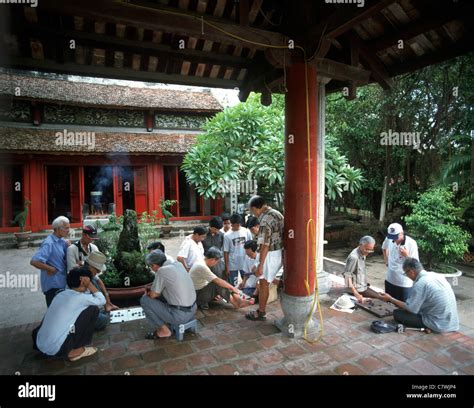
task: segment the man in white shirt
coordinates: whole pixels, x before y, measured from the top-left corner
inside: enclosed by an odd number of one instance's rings
[[[238,214],[233,214],[230,219],[231,225],[231,230],[226,233],[224,237],[224,260],[225,262],[226,274],[229,278],[229,282],[234,286],[238,286],[238,276],[240,272],[242,280],[244,275],[244,264],[246,255],[244,247],[245,241],[252,240],[252,236],[249,230],[241,226],[241,216]]]
[[[178,262],[182,263],[187,272],[188,272],[196,261],[203,259],[204,255],[204,251],[202,243],[206,237],[207,231],[204,227],[199,226],[193,229],[193,234],[187,236],[181,245],[177,257]]]
[[[405,234],[402,226],[396,222],[389,225],[387,237],[382,246],[382,248],[386,253],[388,264],[387,277],[385,281],[385,292],[394,298],[404,302],[408,299],[413,285],[413,281],[405,275],[402,267],[404,260],[408,257],[419,260],[418,247],[416,242],[410,237]]]
[[[106,301],[103,295],[92,282],[92,273],[85,267],[72,269],[67,276],[67,284],[70,289],[65,289],[56,295],[46,313],[41,325],[32,332],[33,342],[33,348],[47,355],[67,358],[72,362],[96,353],[98,348],[88,346],[92,340],[95,325],[99,312],[99,307],[104,305]]]

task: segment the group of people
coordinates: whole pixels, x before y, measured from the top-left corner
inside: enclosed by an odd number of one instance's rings
[[[282,267],[283,215],[268,205],[262,197],[254,196],[249,202],[250,211],[254,214],[247,221],[246,228],[241,225],[243,220],[239,214],[212,218],[208,228],[198,227],[183,241],[176,260],[166,254],[164,245],[158,241],[149,245],[145,261],[155,276],[150,288],[146,290],[140,302],[152,330],[145,338],[152,339],[171,337],[173,327],[193,320],[198,306],[205,310],[211,301],[227,302],[237,309],[254,304],[258,297],[258,308],[245,315],[250,320],[265,320],[270,284],[278,284],[277,274]],[[53,233],[44,240],[41,246],[31,259],[30,264],[41,271],[41,286],[48,309],[41,323],[32,333],[34,348],[49,356],[65,357],[74,362],[97,352],[97,348],[90,346],[94,330],[104,330],[109,318],[107,313],[119,308],[112,303],[105,287],[99,276],[105,269],[106,258],[92,242],[99,238],[94,226],[84,226],[80,241],[72,243],[67,239],[70,228],[69,220],[61,215],[52,222]]]
[[[386,237],[382,245],[384,260],[387,267],[387,274],[385,282],[385,292],[380,293],[372,289],[367,281],[367,277],[365,261],[367,256],[374,251],[375,239],[370,236],[365,236],[360,239],[359,246],[352,251],[347,258],[345,266],[344,275],[348,292],[354,296],[360,304],[371,298],[376,298],[393,304],[397,307],[393,315],[396,321],[408,327],[415,328],[422,328],[427,331],[446,332],[459,330],[459,320],[454,292],[446,279],[438,274],[425,271],[419,259],[417,242],[405,233],[402,226],[396,222],[389,225]]]
[[[165,253],[165,247],[160,241],[149,245],[145,261],[155,276],[150,288],[146,290],[140,302],[152,330],[145,336],[149,339],[167,338],[172,335],[172,328],[193,320],[198,307],[206,310],[212,301],[229,303],[236,308],[246,307],[258,302],[258,307],[245,315],[248,320],[265,321],[270,284],[278,285],[277,273],[282,269],[284,219],[282,214],[268,205],[262,197],[254,195],[248,203],[253,216],[247,220],[246,227],[242,226],[243,219],[237,214],[211,218],[208,228],[197,227],[182,242],[176,260]],[[75,244],[67,240],[70,226],[67,217],[58,217],[52,222],[53,233],[45,239],[30,261],[31,265],[41,270],[41,285],[48,309],[41,324],[33,332],[34,348],[49,356],[64,357],[74,361],[94,354],[98,349],[90,346],[94,331],[104,329],[108,322],[108,312],[118,308],[111,301],[104,284],[99,276],[105,269],[106,258],[93,243],[99,237],[94,226],[84,226],[81,237]],[[367,280],[366,257],[374,251],[375,241],[370,235],[362,237],[357,248],[350,253],[346,261],[344,273],[348,291],[361,303],[372,297],[392,303],[398,307],[394,312],[394,319],[407,326],[440,332],[459,330],[459,322],[454,294],[448,282],[437,274],[425,271],[418,258],[418,248],[415,240],[405,234],[400,224],[391,224],[382,247],[387,270],[384,294],[373,290]]]
[[[283,215],[268,205],[262,197],[254,196],[249,202],[249,207],[254,216],[247,220],[246,228],[241,225],[243,221],[239,214],[212,218],[207,229],[203,227],[196,227],[190,235],[185,238],[179,249],[176,261],[166,256],[162,243],[155,243],[149,246],[149,253],[145,260],[156,275],[150,290],[141,298],[141,305],[153,330],[146,337],[150,339],[165,338],[171,336],[170,326],[178,326],[193,319],[197,308],[208,309],[211,301],[230,303],[235,308],[246,307],[255,303],[258,297],[258,309],[245,314],[247,319],[254,320],[266,320],[266,306],[269,294],[269,284],[278,284],[277,275],[282,266]]]
[[[97,348],[89,346],[91,342],[94,330],[104,330],[109,320],[107,313],[118,308],[111,301],[104,284],[98,275],[105,270],[106,258],[92,242],[98,238],[97,230],[92,226],[84,227],[81,238],[77,242],[73,243],[66,239],[69,233],[70,225],[68,218],[61,216],[52,221],[53,233],[47,237],[32,258],[29,264],[41,270],[41,285],[48,309],[41,324],[33,332],[33,342],[34,348],[49,356],[65,357],[73,361],[92,355],[97,352]]]

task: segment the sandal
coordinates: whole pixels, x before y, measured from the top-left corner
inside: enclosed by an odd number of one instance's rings
[[[83,352],[79,355],[75,357],[68,359],[72,362],[80,360],[82,358],[90,356],[96,353],[99,350],[95,347],[85,347]]]
[[[266,319],[266,313],[262,313],[262,312],[258,310],[254,310],[246,314],[245,316],[248,320],[255,321],[265,321]]]

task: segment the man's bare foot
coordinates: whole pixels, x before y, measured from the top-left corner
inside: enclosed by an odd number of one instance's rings
[[[162,326],[156,330],[156,333],[157,337],[164,338],[169,337],[173,334],[172,333],[169,328],[165,325]]]
[[[71,350],[68,354],[68,357],[69,359],[74,358],[80,355],[84,352],[85,348],[86,347],[82,347],[75,349]]]

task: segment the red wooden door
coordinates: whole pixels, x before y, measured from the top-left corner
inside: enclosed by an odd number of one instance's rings
[[[8,227],[12,226],[11,223],[14,217],[12,213],[12,174],[10,166],[2,166],[0,169],[0,182],[1,216],[1,227]]]
[[[138,215],[143,212],[147,211],[147,178],[146,167],[133,167],[134,183],[134,187],[135,209]]]
[[[123,215],[123,201],[122,178],[121,174],[120,167],[113,167],[113,180],[114,196],[115,208],[115,212],[117,216]]]
[[[74,223],[82,222],[82,205],[84,200],[84,196],[83,189],[84,191],[83,178],[83,166],[74,166],[70,168],[70,187],[71,209],[71,222]]]

